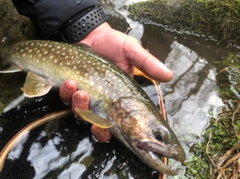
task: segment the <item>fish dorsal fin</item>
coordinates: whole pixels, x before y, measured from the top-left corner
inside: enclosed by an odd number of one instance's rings
[[[11,64],[8,68],[2,69],[1,68],[0,73],[11,73],[20,72],[23,70],[21,68],[17,66],[12,64],[12,66]]]
[[[42,96],[48,93],[52,87],[52,84],[44,78],[31,72],[28,72],[24,85],[21,89],[26,97],[37,97]]]
[[[105,129],[113,127],[113,125],[106,119],[102,118],[94,113],[93,111],[89,110],[81,110],[77,108],[75,108],[75,110],[79,116],[83,118],[83,120],[84,120],[101,128]]]

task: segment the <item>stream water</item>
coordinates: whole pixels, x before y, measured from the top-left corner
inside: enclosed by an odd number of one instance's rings
[[[223,106],[223,103],[218,94],[217,87],[216,74],[217,68],[211,63],[217,61],[221,62],[233,49],[218,45],[216,42],[203,38],[171,31],[166,29],[160,25],[151,22],[143,24],[132,20],[127,17],[128,11],[121,8],[123,4],[126,6],[135,1],[113,0],[105,4],[111,9],[113,13],[119,13],[123,16],[122,21],[126,20],[132,29],[129,35],[134,37],[148,50],[174,72],[174,78],[169,83],[160,83],[163,94],[168,121],[173,130],[176,134],[184,148],[187,155],[187,160],[190,160],[193,154],[189,150],[193,144],[202,140],[201,136],[208,124],[209,118],[217,115]],[[25,160],[35,169],[35,173],[30,171],[32,177],[39,178],[54,176],[54,178],[77,178],[85,176],[88,178],[125,178],[156,178],[156,173],[146,168],[134,157],[116,141],[110,142],[110,144],[95,144],[90,137],[89,127],[81,128],[82,134],[78,133],[79,129],[68,124],[62,120],[62,130],[55,133],[51,140],[46,140],[47,135],[43,133],[44,128],[38,129],[32,137],[33,142],[26,142],[28,137],[19,145],[21,150],[11,152],[8,158],[14,161],[15,160],[24,166],[28,166],[18,159],[21,152],[25,150]],[[44,97],[35,101],[37,108],[28,107],[24,109],[27,114],[36,118],[33,114],[34,111],[40,115],[43,108],[47,113],[50,105],[45,105],[51,100]],[[85,172],[87,164],[83,162],[85,160],[90,161],[98,155],[93,152],[100,151],[102,162],[94,167],[105,169],[100,172],[94,174],[95,168],[88,169],[93,173]],[[5,92],[1,91],[0,95],[1,102],[8,103],[4,95],[9,95],[13,100],[17,96],[16,91],[7,91],[11,86],[1,83],[1,88],[6,90]],[[155,103],[158,103],[154,86],[143,84],[143,87]],[[170,160],[170,164],[179,169],[180,173],[176,178],[184,178],[185,168],[180,164]],[[64,136],[71,131],[74,131],[68,137],[73,140],[72,134],[79,138],[79,141],[74,140],[76,144],[70,144]],[[5,83],[10,80],[17,79],[16,75],[11,77],[4,75],[0,75],[0,80]],[[16,81],[16,86],[23,82],[25,75],[20,75]],[[120,170],[118,164],[123,166],[130,162],[128,170]],[[0,129],[0,134],[3,130],[8,137],[6,129],[2,122]],[[59,147],[66,153],[60,157]],[[133,171],[131,167],[135,170],[141,168],[143,172]],[[4,120],[7,116],[1,115],[0,119]],[[125,156],[120,155],[122,149]],[[109,151],[103,154],[108,147]],[[47,102],[42,104],[42,100]],[[17,171],[22,171],[18,167]],[[5,174],[2,176],[11,176]],[[19,114],[23,115],[24,111]],[[60,168],[65,165],[64,169]],[[96,145],[99,149],[95,149]],[[71,154],[70,150],[74,151]],[[53,126],[60,126],[55,124]]]

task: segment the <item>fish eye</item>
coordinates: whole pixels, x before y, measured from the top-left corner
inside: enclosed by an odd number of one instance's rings
[[[155,137],[158,141],[162,141],[163,139],[163,138],[160,132],[155,132],[154,137],[155,135]]]

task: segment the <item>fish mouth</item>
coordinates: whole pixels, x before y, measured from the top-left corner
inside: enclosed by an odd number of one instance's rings
[[[178,173],[178,171],[172,167],[165,164],[163,162],[161,159],[162,155],[151,151],[146,151],[142,149],[137,149],[138,151],[137,153],[140,159],[149,166],[155,170],[161,173],[171,176],[177,175]]]
[[[166,157],[175,159],[176,160],[182,162],[186,159],[186,156],[184,151],[181,146],[182,145],[174,144],[165,144],[162,142],[156,141],[157,140],[153,141],[138,141],[137,144],[137,148],[147,151],[155,153],[157,155]]]
[[[178,174],[178,171],[172,167],[165,164],[163,162],[161,159],[161,157],[163,157],[162,155],[151,151],[146,151],[147,155],[149,155],[149,157],[153,160],[158,163],[158,164],[156,168],[156,170],[167,175],[173,176]],[[158,170],[161,169],[160,171]]]
[[[176,150],[168,150],[170,149],[165,145],[161,145],[149,142],[138,142],[135,149],[138,154],[142,160],[142,161],[146,163],[151,167],[161,173],[163,173],[167,175],[173,176],[178,174],[178,171],[172,167],[165,164],[163,162],[161,159],[161,157],[165,157],[172,158],[176,160],[181,161],[185,160],[185,154],[184,157],[178,157],[181,156],[178,151],[177,153]],[[176,149],[176,145],[175,148]]]

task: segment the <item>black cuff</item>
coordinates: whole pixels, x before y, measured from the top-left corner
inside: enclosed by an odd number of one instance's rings
[[[62,31],[58,30],[63,30],[76,21],[85,14],[89,12],[85,10],[92,10],[95,6],[99,6],[100,4],[98,0],[12,0],[17,9],[19,13],[26,16],[30,18],[33,23],[38,31],[47,38],[57,37]],[[67,22],[68,19],[72,19],[72,22]]]
[[[65,42],[71,43],[78,42],[88,35],[88,34],[96,28],[107,20],[107,18],[103,10],[100,6],[96,6],[89,8],[84,10],[84,11],[77,15],[75,15],[70,18],[63,24],[59,30],[60,34],[60,35]]]

